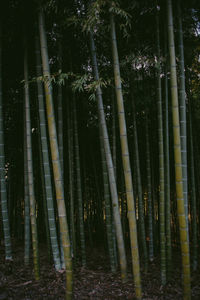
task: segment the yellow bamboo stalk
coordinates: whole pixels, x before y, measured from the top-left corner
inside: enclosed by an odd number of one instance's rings
[[[184,204],[183,185],[182,175],[181,152],[180,127],[179,118],[178,96],[177,83],[176,64],[175,53],[174,39],[173,24],[173,20],[172,5],[171,0],[167,0],[168,14],[168,37],[169,43],[170,65],[171,86],[172,108],[173,124],[174,146],[175,172],[176,178],[176,183],[177,205],[177,211],[179,223],[180,235],[180,240],[182,257],[183,279],[184,296],[184,300],[188,300],[191,299],[190,274],[190,264],[189,245],[189,241],[187,231],[187,226],[185,212]]]
[[[49,135],[50,144],[52,161],[54,178],[58,211],[60,229],[66,269],[66,299],[68,300],[72,299],[73,278],[72,269],[72,261],[70,247],[70,242],[69,233],[66,214],[66,210],[64,198],[64,194],[63,181],[60,161],[59,154],[57,136],[53,104],[52,89],[50,77],[50,70],[49,65],[47,44],[46,37],[45,28],[44,17],[42,9],[40,9],[39,14],[39,27],[41,48],[43,71],[43,75],[45,79],[44,84],[45,88],[46,104],[47,115]]]
[[[113,58],[114,69],[115,87],[118,110],[119,125],[120,133],[120,137],[122,153],[122,157],[124,173],[127,199],[128,215],[130,235],[131,250],[132,258],[132,263],[136,296],[137,300],[142,298],[141,280],[140,275],[140,269],[139,256],[137,236],[137,229],[135,212],[134,197],[133,192],[132,177],[130,163],[128,144],[125,117],[124,105],[123,100],[121,80],[118,54],[117,45],[115,25],[114,18],[112,14],[110,20],[111,28],[111,35]]]

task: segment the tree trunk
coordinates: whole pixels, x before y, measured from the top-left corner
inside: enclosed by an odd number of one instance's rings
[[[127,264],[123,237],[121,221],[120,217],[119,208],[117,189],[114,171],[114,167],[112,159],[111,152],[106,123],[103,104],[102,93],[100,86],[98,86],[96,92],[97,99],[98,103],[98,108],[100,120],[100,125],[102,132],[103,139],[105,152],[109,179],[111,195],[112,202],[113,214],[115,225],[117,244],[119,253],[119,257],[122,281],[125,281],[127,278]],[[96,51],[92,33],[90,33],[91,50],[93,66],[94,70],[93,69],[95,80],[99,80],[98,66],[97,64]]]
[[[55,120],[53,104],[52,91],[50,73],[48,54],[46,37],[44,21],[44,16],[41,8],[39,14],[39,26],[41,49],[43,72],[45,89],[46,101],[46,106],[48,125],[51,153],[55,186],[59,221],[62,240],[66,270],[66,299],[71,299],[72,297],[73,280],[72,277],[72,262],[70,246],[70,240],[68,227],[66,214],[66,210],[64,198],[64,194],[63,181],[60,161],[59,154],[57,137]]]
[[[188,214],[188,181],[187,176],[188,178],[187,165],[187,128],[186,107],[186,93],[185,86],[184,55],[183,37],[182,24],[181,9],[181,5],[180,0],[177,1],[178,11],[178,27],[179,49],[179,59],[180,79],[180,83],[179,94],[180,102],[179,100],[180,118],[180,126],[181,144],[182,166],[183,188],[184,201],[185,211],[187,226],[188,235],[189,235]]]
[[[177,205],[177,211],[179,223],[180,231],[180,238],[182,259],[183,275],[184,299],[191,299],[190,272],[190,266],[189,243],[187,231],[187,224],[185,214],[184,199],[183,190],[181,158],[181,151],[180,128],[179,118],[178,99],[177,83],[176,66],[174,39],[173,22],[172,5],[171,0],[167,0],[168,16],[168,38],[169,42],[170,64],[171,87],[172,107],[173,133],[174,135],[174,149],[175,167],[176,183]]]
[[[28,76],[28,64],[27,51],[27,47],[25,44],[24,63],[24,67],[25,89],[25,108],[26,130],[26,135],[27,157],[28,179],[30,208],[30,214],[31,226],[32,236],[33,258],[34,267],[35,279],[38,280],[40,276],[39,271],[39,265],[38,244],[37,222],[36,217],[36,203],[34,186],[33,171],[32,150],[32,146],[31,135],[32,133],[31,128],[30,107],[29,89]]]
[[[59,251],[57,233],[56,229],[55,212],[53,200],[53,189],[51,179],[51,174],[49,156],[49,150],[47,136],[47,128],[45,111],[45,107],[43,89],[42,82],[38,81],[37,80],[38,103],[39,112],[40,134],[42,150],[42,157],[43,169],[44,179],[45,191],[46,191],[45,195],[45,199],[47,208],[50,236],[52,251],[55,268],[57,270],[61,270],[61,265]],[[37,77],[41,77],[42,73],[41,59],[40,55],[39,40],[36,36],[36,61]]]
[[[79,148],[78,129],[77,118],[76,99],[77,98],[73,97],[73,106],[74,134],[75,157],[76,172],[76,176],[77,182],[76,181],[77,187],[77,194],[78,206],[79,220],[80,240],[81,250],[81,254],[82,266],[86,266],[86,261],[85,244],[85,240],[84,221],[84,207],[82,193],[81,171],[80,166],[80,155]]]
[[[136,291],[136,298],[141,300],[142,296],[141,282],[140,275],[140,269],[139,256],[137,236],[137,228],[136,221],[134,200],[133,191],[131,170],[128,147],[127,132],[126,128],[124,107],[121,82],[119,62],[116,35],[114,18],[112,13],[110,19],[111,31],[111,35],[113,58],[114,69],[115,87],[118,110],[119,125],[120,133],[120,137],[122,153],[122,157],[124,173],[127,199],[129,225],[131,246],[132,260],[135,287]]]
[[[2,88],[2,34],[1,23],[0,25],[0,189],[1,209],[2,213],[3,229],[4,233],[5,251],[5,259],[8,260],[12,260],[11,243],[10,228],[8,211],[7,198],[7,194],[5,178],[5,158],[4,141],[3,110]]]
[[[163,128],[162,105],[162,100],[161,81],[161,77],[160,54],[160,38],[159,23],[159,19],[158,12],[156,17],[157,31],[157,40],[156,38],[157,46],[157,95],[158,117],[158,122],[159,156],[159,184],[160,188],[159,193],[159,209],[160,231],[160,243],[161,265],[161,279],[162,285],[166,285],[166,264],[165,231],[165,204],[164,181],[165,178],[164,173],[165,175],[164,166],[164,155],[163,132]]]

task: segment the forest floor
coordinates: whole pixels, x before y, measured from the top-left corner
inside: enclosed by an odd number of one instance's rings
[[[53,265],[48,262],[47,253],[46,249],[40,246],[40,253],[41,279],[35,282],[32,266],[26,268],[23,263],[23,249],[22,245],[16,244],[15,246],[12,263],[5,264],[4,259],[4,249],[0,245],[0,300],[12,299],[17,300],[27,300],[32,299],[36,300],[45,299],[54,299],[56,300],[65,299],[65,276],[64,272],[55,272]],[[122,285],[119,270],[116,274],[112,274],[109,269],[109,264],[102,251],[94,249],[88,252],[88,263],[86,268],[83,268],[79,265],[76,266],[74,274],[74,299],[135,299],[134,287],[131,272],[131,261],[129,265],[128,281]],[[166,286],[162,286],[160,282],[160,271],[158,258],[149,264],[148,272],[142,271],[142,277],[143,299],[175,299],[173,300],[183,299],[182,295],[181,280],[180,255],[178,255],[176,260],[174,256],[174,266],[171,279]],[[200,269],[192,274],[192,299],[196,300],[200,298]]]

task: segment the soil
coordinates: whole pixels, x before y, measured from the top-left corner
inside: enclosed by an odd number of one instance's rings
[[[65,299],[65,271],[57,272],[55,271],[52,263],[49,263],[46,248],[40,246],[40,272],[41,276],[39,281],[35,281],[33,272],[32,261],[28,267],[24,266],[23,261],[23,245],[16,244],[13,256],[13,261],[5,263],[4,258],[4,251],[3,246],[0,246],[0,300],[12,299],[17,300],[27,300],[54,299],[58,300]],[[74,271],[74,299],[135,299],[133,279],[131,272],[131,261],[129,261],[129,268],[128,279],[126,283],[121,282],[119,269],[114,275],[109,271],[109,263],[103,252],[97,249],[89,249],[87,257],[88,260],[87,267],[82,268],[78,262]],[[183,299],[182,293],[181,282],[180,253],[174,256],[174,265],[170,279],[166,285],[162,286],[160,282],[160,267],[159,258],[150,263],[147,272],[142,271],[142,279],[143,299],[177,299]],[[192,272],[192,299],[196,300],[200,298],[200,271]]]

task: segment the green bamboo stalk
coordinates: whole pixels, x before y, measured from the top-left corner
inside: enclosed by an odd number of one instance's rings
[[[25,265],[28,265],[30,261],[30,206],[29,195],[28,176],[27,156],[27,151],[26,132],[26,124],[25,115],[24,117],[24,243],[25,241],[24,248],[24,261]]]
[[[197,210],[196,191],[195,173],[195,169],[194,162],[195,164],[194,157],[193,136],[192,115],[191,108],[191,104],[189,104],[189,120],[190,140],[190,153],[191,161],[190,165],[191,173],[191,208],[192,222],[191,226],[192,230],[192,247],[193,251],[192,256],[192,264],[193,272],[197,270],[198,255],[198,251],[197,232]]]
[[[168,38],[169,42],[170,64],[171,87],[172,107],[173,126],[174,142],[174,149],[175,167],[176,183],[177,205],[177,211],[179,223],[181,251],[182,257],[183,278],[184,298],[185,300],[191,299],[190,272],[190,266],[189,243],[187,229],[187,225],[185,213],[182,178],[181,151],[180,128],[179,118],[178,99],[177,83],[175,51],[174,41],[173,20],[172,5],[171,0],[167,0],[168,24]]]
[[[138,200],[138,209],[139,219],[140,239],[142,244],[142,248],[144,260],[144,265],[145,271],[147,271],[148,265],[148,258],[146,240],[145,228],[144,217],[144,210],[143,197],[142,188],[141,177],[140,164],[139,151],[138,140],[137,129],[136,118],[135,113],[136,115],[133,95],[132,97],[132,101],[133,119],[133,134],[135,149],[135,160],[136,174],[137,180]]]
[[[96,195],[94,199],[95,199],[96,208],[95,211],[95,218],[96,228],[98,232],[100,232],[100,228],[104,227],[103,226],[103,222],[102,224],[103,219],[103,215],[102,200],[102,196],[100,184],[98,174],[96,165],[95,160],[94,153],[92,148],[92,146],[90,151],[91,153],[92,163],[94,178],[95,187]],[[103,240],[104,238],[104,233],[103,235]]]
[[[84,215],[83,208],[84,204],[83,203],[81,179],[80,159],[78,130],[77,117],[76,100],[74,96],[73,101],[73,106],[74,126],[74,137],[75,157],[76,171],[77,187],[77,191],[79,219],[80,239],[81,250],[81,254],[82,266],[86,266],[86,260],[85,241],[84,222],[84,218],[83,213]]]
[[[7,198],[7,194],[5,178],[5,158],[4,141],[3,110],[3,104],[2,83],[2,32],[1,23],[0,26],[0,187],[1,205],[1,209],[3,225],[4,238],[5,246],[5,260],[12,260],[11,238],[10,233],[10,228],[8,210]]]
[[[171,213],[170,192],[170,171],[169,144],[169,120],[168,113],[169,115],[168,108],[168,77],[167,75],[168,67],[166,62],[165,71],[165,80],[164,84],[165,84],[164,90],[165,94],[165,121],[164,125],[165,135],[165,196],[166,222],[166,249],[167,269],[167,275],[168,279],[169,279],[171,275],[172,263],[172,258],[171,237]],[[164,52],[167,53],[167,50]]]
[[[59,151],[61,166],[63,177],[64,175],[64,167],[63,150],[63,109],[62,98],[62,86],[60,85],[58,85],[58,139]],[[59,43],[59,69],[61,72],[62,68],[62,49],[61,40]]]
[[[178,43],[179,51],[179,64],[180,74],[179,78],[180,82],[179,93],[179,97],[180,121],[180,125],[181,145],[182,165],[183,187],[184,202],[187,227],[188,234],[189,236],[188,214],[188,181],[187,176],[188,178],[187,171],[187,128],[186,107],[186,94],[185,85],[184,56],[183,35],[182,25],[181,6],[180,0],[177,1],[178,13],[178,31],[179,45]]]
[[[37,81],[38,102],[39,114],[40,137],[42,142],[41,144],[42,150],[43,173],[44,175],[45,197],[46,204],[47,208],[50,237],[53,257],[55,267],[56,271],[61,269],[61,265],[59,253],[58,241],[56,228],[56,224],[54,210],[53,195],[53,191],[51,179],[51,174],[49,156],[49,150],[47,136],[47,128],[45,112],[45,107],[43,90],[42,81]],[[36,69],[37,75],[39,78],[42,74],[41,58],[40,54],[39,41],[38,37],[36,37],[36,45],[35,49],[36,55]]]
[[[62,95],[62,86],[60,83],[58,86],[58,124],[57,128],[58,144],[59,154],[61,169],[63,181],[64,183],[64,167],[63,148],[63,107],[62,100],[63,102]],[[59,41],[58,50],[58,57],[59,73],[62,69],[62,46],[61,41]],[[60,242],[61,260],[61,265],[63,269],[65,268],[64,255],[62,243],[62,238],[60,233]]]
[[[51,258],[51,247],[49,227],[48,220],[47,202],[46,199],[45,180],[44,176],[43,159],[42,147],[41,140],[40,125],[39,114],[39,110],[37,107],[37,119],[38,133],[37,137],[38,137],[39,162],[41,181],[41,189],[40,193],[42,198],[43,208],[44,220],[46,235],[46,240],[48,255],[49,262]],[[38,227],[40,227],[40,224],[38,224]],[[43,223],[43,220],[42,221]]]
[[[115,85],[115,89],[117,101],[118,111],[119,124],[120,134],[121,147],[122,151],[122,157],[124,173],[127,199],[128,213],[129,226],[130,234],[131,246],[132,262],[136,295],[137,300],[142,298],[141,280],[140,275],[140,269],[139,256],[137,236],[137,229],[135,213],[135,209],[133,191],[131,169],[129,155],[127,135],[126,125],[125,120],[125,115],[121,83],[119,62],[117,46],[116,34],[114,18],[112,13],[110,18],[111,32],[112,49]]]
[[[115,96],[113,88],[112,91],[112,157],[113,161],[115,178],[116,182],[117,182],[117,147],[116,128],[116,113]],[[118,262],[117,259],[117,255],[116,240],[115,227],[113,217],[112,215],[112,233],[113,247],[115,263],[116,267],[117,267]],[[111,212],[112,214],[112,209]]]
[[[76,240],[75,229],[74,210],[74,153],[73,148],[74,144],[73,133],[73,122],[72,118],[73,116],[71,112],[70,111],[70,105],[68,102],[67,115],[67,123],[68,143],[68,154],[69,174],[69,184],[70,204],[70,233],[71,237],[72,251],[74,259],[76,259]]]
[[[106,225],[106,229],[107,237],[108,248],[110,263],[111,270],[112,272],[116,272],[116,267],[114,253],[112,231],[112,220],[110,202],[110,197],[109,182],[107,169],[105,153],[103,142],[103,137],[101,128],[99,126],[100,138],[100,142],[101,158],[102,162],[103,178],[103,192],[105,204]]]
[[[64,254],[66,270],[66,299],[70,300],[72,297],[73,280],[72,275],[72,262],[70,246],[70,240],[65,207],[63,181],[61,167],[59,156],[55,119],[54,113],[52,91],[50,73],[48,54],[47,44],[43,11],[40,8],[39,15],[39,25],[40,39],[42,60],[43,70],[43,75],[46,80],[44,81],[46,100],[46,106],[48,125],[51,154],[52,161],[55,186],[59,220],[61,236],[62,236],[62,242]]]
[[[114,167],[116,180],[117,180],[117,152],[116,141],[117,143],[116,138],[116,112],[115,99],[115,95],[113,90],[112,93],[112,154]]]
[[[153,230],[153,223],[152,204],[152,192],[151,173],[151,166],[150,155],[149,136],[149,124],[148,113],[147,111],[146,120],[146,158],[147,172],[147,176],[148,194],[148,218],[149,236],[149,260],[152,261],[153,261],[154,257],[154,249]]]
[[[3,225],[4,238],[5,246],[5,260],[12,260],[11,238],[10,233],[10,228],[8,211],[7,198],[7,194],[5,178],[5,159],[4,140],[4,136],[3,115],[3,109],[2,78],[2,28],[0,23],[0,191],[1,205],[1,209]]]
[[[98,103],[98,108],[100,120],[100,125],[102,132],[104,147],[106,158],[107,167],[109,179],[111,196],[112,203],[113,215],[115,225],[117,244],[119,255],[120,266],[121,272],[121,276],[123,283],[127,278],[127,264],[125,251],[125,247],[123,237],[122,228],[119,209],[118,197],[116,181],[115,177],[113,161],[112,159],[110,145],[109,141],[107,128],[104,111],[102,95],[102,91],[100,86],[98,86],[96,92],[97,99]],[[93,35],[90,31],[90,35],[91,53],[92,57],[93,69],[95,80],[99,80],[99,76],[95,45],[94,42]]]
[[[162,104],[162,100],[161,81],[161,77],[160,54],[160,40],[159,21],[159,17],[157,12],[156,19],[157,29],[156,33],[157,33],[156,37],[157,47],[157,94],[158,116],[158,128],[159,150],[159,183],[160,187],[159,194],[159,203],[160,233],[160,241],[161,263],[161,279],[162,285],[166,285],[166,261],[165,228],[165,204],[164,181],[165,177],[164,162],[164,152],[163,131],[163,127]]]
[[[32,238],[33,258],[34,268],[35,280],[39,280],[40,277],[39,266],[38,241],[37,225],[36,214],[36,203],[34,186],[33,171],[32,151],[31,130],[30,106],[29,90],[28,71],[28,63],[27,48],[25,44],[24,63],[24,69],[25,91],[25,109],[26,131],[26,135],[27,157],[28,179],[30,208],[30,216],[31,224]]]

